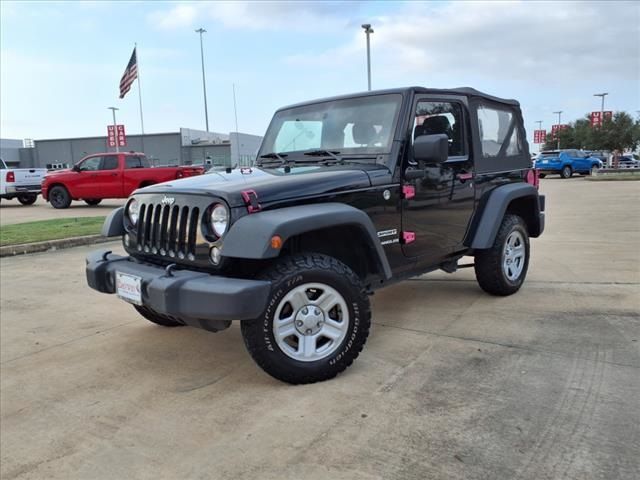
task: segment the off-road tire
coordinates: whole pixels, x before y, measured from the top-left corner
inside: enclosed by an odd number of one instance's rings
[[[133,305],[137,312],[141,315],[146,319],[151,322],[164,327],[175,327],[184,326],[184,324],[167,316],[156,313],[148,308],[143,306]]]
[[[21,204],[26,206],[31,205],[35,203],[37,199],[37,195],[35,194],[21,194],[17,196],[17,199]]]
[[[72,201],[71,197],[69,193],[65,187],[60,185],[55,185],[50,191],[48,197],[51,204],[53,208],[60,209],[65,209],[69,207]]]
[[[84,199],[84,201],[87,205],[91,206],[95,206],[101,203],[102,199]]]
[[[362,350],[369,334],[371,319],[371,309],[367,292],[357,275],[346,265],[334,258],[326,255],[309,253],[285,257],[263,272],[259,278],[271,281],[272,286],[266,309],[259,318],[242,322],[241,329],[245,344],[254,361],[267,373],[278,380],[292,384],[306,384],[331,379],[351,365]],[[297,287],[309,283],[321,283],[336,290],[345,301],[349,315],[349,324],[346,328],[346,336],[335,351],[323,358],[313,361],[302,361],[294,359],[284,353],[276,341],[273,331],[273,322],[278,306],[288,292]]]
[[[526,224],[520,216],[506,213],[497,234],[493,246],[488,249],[480,250],[475,253],[474,269],[479,286],[486,292],[493,295],[502,296],[510,295],[518,291],[526,278],[530,254],[529,236]],[[521,273],[515,281],[509,279],[503,270],[503,264],[505,252],[505,242],[514,231],[519,231],[524,241],[525,253],[524,265]]]
[[[563,167],[560,173],[561,178],[566,179],[571,178],[573,174],[573,170],[572,169],[569,165],[567,165]]]

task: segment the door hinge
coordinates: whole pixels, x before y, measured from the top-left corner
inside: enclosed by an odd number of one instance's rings
[[[404,244],[408,244],[412,243],[416,240],[416,236],[415,232],[406,231],[402,231],[402,243]]]
[[[415,187],[411,185],[403,185],[402,188],[402,198],[405,199],[410,199],[415,197]]]

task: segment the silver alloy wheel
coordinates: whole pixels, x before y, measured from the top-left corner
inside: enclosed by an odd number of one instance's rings
[[[280,302],[275,312],[273,323],[273,333],[277,344],[281,351],[295,360],[309,362],[320,360],[332,354],[341,344],[346,336],[349,326],[349,313],[346,301],[338,291],[327,285],[320,283],[308,283],[299,286],[288,292]]]
[[[503,251],[502,271],[510,281],[517,281],[521,274],[524,268],[526,253],[524,237],[520,231],[513,231],[508,235]]]

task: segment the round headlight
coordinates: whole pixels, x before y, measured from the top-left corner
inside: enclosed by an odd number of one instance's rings
[[[139,218],[139,203],[136,199],[132,199],[128,205],[127,208],[127,215],[129,219],[134,227],[136,225]]]
[[[219,237],[223,236],[227,229],[229,221],[229,213],[226,207],[222,204],[218,204],[211,210],[210,221],[211,227],[216,235]]]

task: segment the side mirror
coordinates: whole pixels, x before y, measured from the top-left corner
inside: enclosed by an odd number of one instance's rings
[[[414,142],[413,149],[413,154],[414,160],[421,161],[425,163],[444,163],[448,158],[448,154],[449,140],[447,134],[434,134],[430,135],[422,135],[417,137]]]
[[[73,166],[72,169],[74,172],[78,172],[78,173],[82,171],[80,166],[76,164],[76,165]]]

